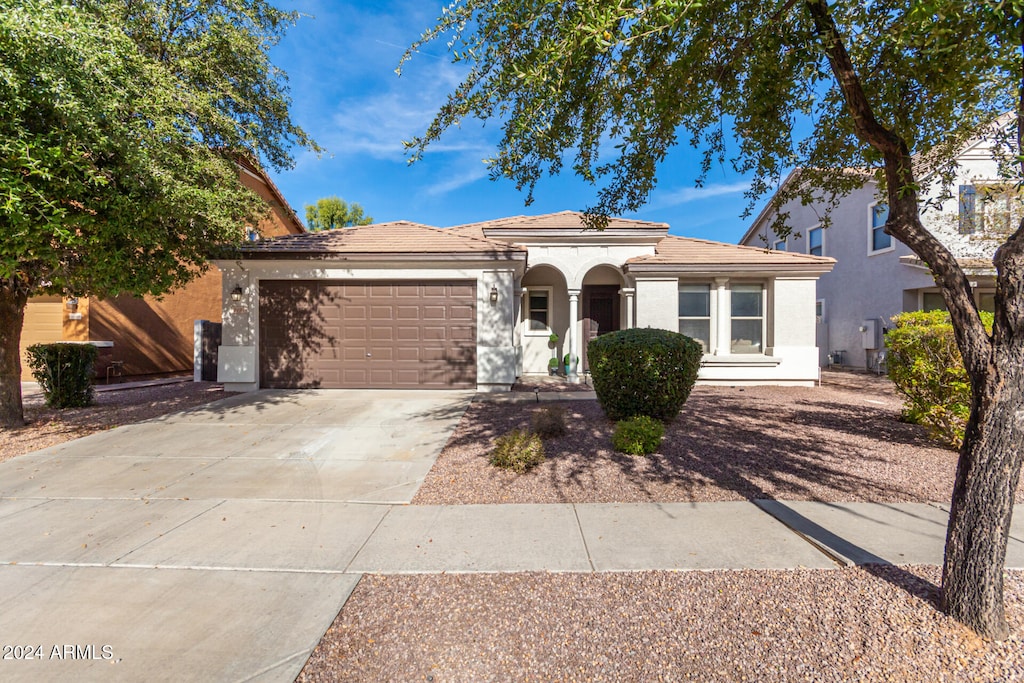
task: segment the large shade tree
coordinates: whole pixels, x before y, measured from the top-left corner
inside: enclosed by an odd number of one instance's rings
[[[885,230],[911,248],[932,270],[948,306],[972,387],[972,410],[956,473],[942,579],[942,605],[949,613],[988,637],[1006,638],[1002,570],[1024,446],[1024,229],[1018,225],[996,251],[995,325],[989,334],[981,323],[968,280],[953,254],[921,224],[924,179],[949,180],[955,156],[967,140],[986,130],[1004,113],[1022,111],[1022,3],[1016,1],[886,0],[602,0],[555,2],[544,0],[463,0],[453,3],[407,54],[432,41],[446,41],[456,61],[465,62],[468,70],[423,136],[408,143],[415,160],[448,129],[470,118],[499,119],[504,132],[490,165],[493,177],[504,177],[530,192],[545,172],[558,173],[565,164],[597,186],[596,203],[588,212],[597,227],[605,216],[638,209],[654,187],[659,164],[681,139],[705,152],[699,183],[716,163],[752,175],[751,197],[771,191],[788,168],[802,167],[801,181],[779,192],[776,207],[795,197],[832,200],[865,181],[861,168],[876,175],[891,209]],[[1020,120],[1014,128],[990,131],[1002,140],[1004,167],[1020,176]],[[774,227],[786,234],[784,213]]]
[[[316,203],[305,205],[306,225],[310,231],[320,231],[348,227],[373,224],[372,216],[365,215],[363,207],[356,202],[348,203],[336,196],[331,196],[318,199]]]
[[[43,293],[73,295],[161,294],[187,282],[203,270],[211,247],[242,240],[246,223],[254,224],[267,209],[258,197],[242,185],[235,161],[242,155],[283,169],[292,161],[288,150],[293,143],[317,147],[289,118],[287,93],[282,75],[271,66],[266,54],[294,18],[260,0],[83,2],[63,4],[44,0],[0,0],[0,367],[0,427],[23,425],[19,345],[28,297]]]

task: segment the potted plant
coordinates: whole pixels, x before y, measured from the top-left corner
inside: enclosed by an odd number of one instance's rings
[[[566,376],[570,375],[575,367],[578,359],[573,355],[571,353],[567,353],[563,358],[563,363]]]
[[[559,365],[557,357],[552,357],[549,361],[548,368],[549,366],[549,373],[552,375],[558,375],[558,367]]]

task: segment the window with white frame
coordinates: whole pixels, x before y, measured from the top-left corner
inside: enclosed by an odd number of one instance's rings
[[[774,251],[787,251],[787,244],[785,239],[779,239],[774,244]]]
[[[552,319],[551,310],[551,290],[543,288],[529,288],[527,296],[528,300],[527,313],[527,319],[528,323],[527,330],[531,332],[548,333]]]
[[[817,227],[809,230],[807,235],[808,243],[808,253],[817,256],[824,256],[823,243],[823,228]]]
[[[731,354],[751,354],[763,352],[764,324],[764,286],[760,284],[733,284],[731,288]]]
[[[680,333],[692,338],[701,344],[704,353],[709,353],[711,346],[711,284],[681,284],[679,288],[678,307]]]
[[[892,237],[885,232],[885,224],[888,218],[889,210],[887,204],[883,203],[877,203],[870,206],[869,243],[869,252],[874,253],[892,249]]]
[[[825,322],[825,299],[820,299],[816,301],[815,310],[815,314],[816,322],[820,324]]]

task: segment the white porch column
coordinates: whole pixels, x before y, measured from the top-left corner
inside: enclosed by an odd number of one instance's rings
[[[728,355],[731,350],[731,333],[730,322],[731,314],[729,293],[727,289],[728,278],[715,278],[714,282],[716,287],[715,306],[716,331],[713,355]]]
[[[568,378],[570,382],[577,383],[580,381],[577,371],[578,360],[580,357],[580,347],[579,334],[577,330],[577,326],[579,321],[579,301],[580,289],[568,289],[569,301],[569,328],[568,326],[570,357],[570,370]]]
[[[625,313],[625,324],[623,329],[630,329],[634,327],[634,314],[635,288],[620,288],[620,295],[623,301]]]

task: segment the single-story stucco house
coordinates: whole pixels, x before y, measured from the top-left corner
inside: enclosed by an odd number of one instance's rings
[[[577,358],[574,375],[587,372],[586,342],[602,333],[634,326],[678,330],[698,340],[706,350],[699,380],[704,383],[810,385],[818,379],[818,351],[815,345],[815,288],[818,277],[832,269],[833,259],[668,235],[668,224],[612,218],[605,230],[586,230],[582,214],[567,211],[548,215],[507,218],[443,229],[402,221],[266,239],[243,247],[239,259],[216,261],[224,276],[223,344],[219,353],[218,380],[233,391],[267,388],[465,388],[483,391],[508,389],[521,375],[548,374],[552,359]]]

